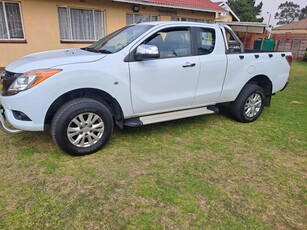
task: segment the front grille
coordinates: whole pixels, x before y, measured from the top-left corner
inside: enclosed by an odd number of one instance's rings
[[[1,79],[2,85],[3,85],[1,94],[4,95],[6,95],[7,91],[12,83],[21,75],[23,74],[19,73],[15,73],[4,70],[1,75]]]

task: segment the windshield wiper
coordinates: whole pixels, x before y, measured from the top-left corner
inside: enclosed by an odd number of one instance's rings
[[[88,47],[84,47],[86,48],[82,48],[80,49],[85,50],[91,52],[97,52],[95,53],[100,52],[98,51],[94,48]]]
[[[84,47],[86,48],[82,48],[80,49],[85,50],[91,52],[102,53],[107,54],[111,54],[114,53],[108,50],[102,49],[98,50],[94,48],[90,47]]]
[[[110,50],[101,49],[97,52],[108,54],[112,54],[114,52],[108,51]]]

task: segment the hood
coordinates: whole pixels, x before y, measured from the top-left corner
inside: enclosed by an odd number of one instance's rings
[[[98,60],[106,56],[106,54],[91,52],[80,49],[65,49],[61,50],[56,50],[37,53],[31,54],[23,57],[7,66],[5,70],[16,73],[23,73],[32,70],[38,69],[51,68],[69,64],[83,63],[88,62],[93,62]]]

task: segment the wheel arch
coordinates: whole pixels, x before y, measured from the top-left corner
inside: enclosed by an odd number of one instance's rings
[[[51,124],[51,122],[56,112],[62,105],[71,100],[77,98],[90,98],[98,101],[103,104],[108,108],[112,115],[117,125],[121,128],[123,128],[123,123],[124,123],[123,119],[124,117],[122,109],[120,105],[116,99],[106,92],[98,89],[90,88],[80,88],[82,89],[77,89],[67,92],[60,96],[52,103],[47,112],[45,118],[45,124]]]
[[[264,75],[257,75],[252,78],[246,83],[242,89],[247,85],[250,84],[257,85],[264,89],[266,98],[265,99],[265,106],[269,107],[271,102],[271,98],[272,94],[273,86],[272,82],[268,76]]]

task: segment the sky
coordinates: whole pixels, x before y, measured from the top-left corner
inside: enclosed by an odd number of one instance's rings
[[[262,1],[263,3],[262,11],[261,15],[264,19],[264,23],[268,23],[269,19],[269,15],[271,14],[270,25],[273,25],[271,26],[276,27],[277,20],[274,19],[275,13],[277,12],[278,6],[282,3],[286,2],[286,0],[260,0],[256,0],[256,4],[258,4]],[[307,5],[307,0],[289,0],[287,1],[292,1],[296,4],[300,5],[301,9]],[[270,13],[267,13],[268,12]]]

